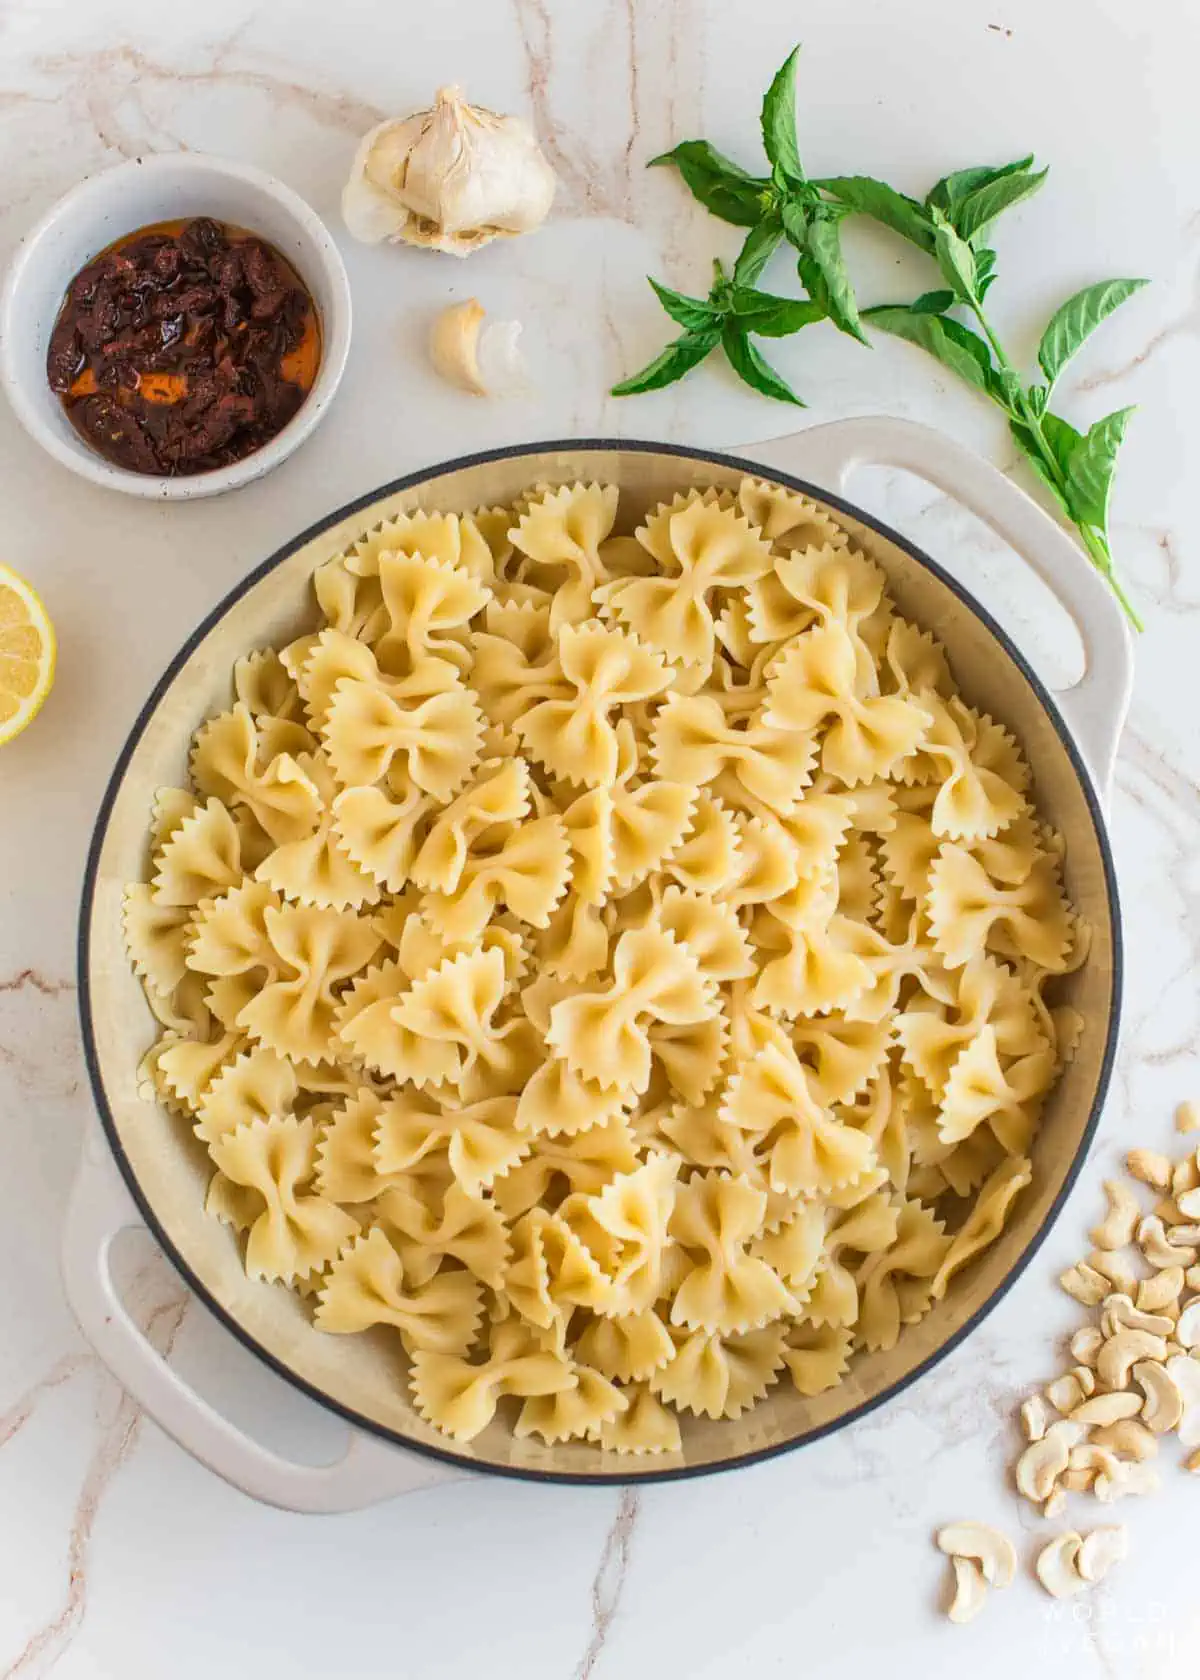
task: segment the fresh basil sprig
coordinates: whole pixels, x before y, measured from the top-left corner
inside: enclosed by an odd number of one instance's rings
[[[783,336],[827,318],[842,331],[865,343],[852,283],[841,251],[839,224],[848,211],[806,179],[800,155],[795,112],[796,47],[777,74],[763,100],[761,116],[762,143],[772,170],[769,176],[752,176],[703,140],[688,140],[651,161],[652,165],[673,164],[695,197],[720,219],[750,229],[733,271],[732,284],[751,288],[777,247],[785,241],[796,250],[798,273],[809,299],[799,306],[775,297],[773,304],[790,304],[790,311],[765,312],[774,325],[750,324],[742,318],[747,312],[731,305],[720,273],[708,300],[686,299],[691,308],[722,314],[721,329],[713,337],[711,324],[687,323],[666,304],[666,288],[650,281],[666,309],[687,330],[645,368],[612,388],[613,395],[627,395],[661,387],[682,377],[720,342],[732,367],[744,381],[765,394],[796,404],[800,399],[762,357],[747,335]]]
[[[1117,279],[1089,286],[1064,302],[1047,325],[1037,352],[1044,383],[1023,381],[984,310],[984,300],[996,274],[996,255],[986,241],[999,215],[1041,188],[1047,171],[1035,171],[1030,156],[1001,167],[968,169],[941,179],[921,204],[868,177],[829,178],[818,183],[844,210],[868,215],[935,257],[947,290],[925,294],[909,305],[883,305],[865,310],[862,317],[873,326],[918,345],[1003,408],[1020,451],[1076,529],[1087,554],[1106,579],[1135,628],[1142,625],[1115,572],[1109,530],[1109,507],[1117,456],[1132,410],[1125,408],[1108,415],[1082,433],[1048,408],[1051,392],[1064,367],[1100,323],[1147,282],[1142,279]],[[972,317],[979,331],[956,317],[953,309]]]
[[[770,173],[753,175],[702,140],[686,140],[651,163],[674,165],[695,197],[720,219],[748,230],[731,275],[717,262],[708,298],[692,298],[650,281],[666,311],[683,330],[647,367],[612,388],[615,396],[650,390],[674,383],[720,346],[740,379],[780,401],[801,401],[751,342],[754,337],[786,336],[823,318],[865,344],[864,322],[918,345],[1004,410],[1017,446],[1067,517],[1136,628],[1141,624],[1115,573],[1109,530],[1109,508],[1116,461],[1132,409],[1117,410],[1082,433],[1048,407],[1058,377],[1091,332],[1147,281],[1121,278],[1087,287],[1061,305],[1045,329],[1037,355],[1042,380],[1023,381],[985,312],[984,302],[996,278],[997,257],[989,237],[1000,215],[1038,191],[1047,177],[1029,155],[1005,165],[968,168],[947,175],[920,201],[871,176],[809,178],[805,175],[797,137],[795,106],[796,47],[775,76],[761,104],[761,131]],[[943,284],[906,304],[883,304],[860,312],[841,246],[840,223],[851,214],[867,215],[935,259]],[[785,242],[793,249],[805,299],[793,300],[756,290],[769,257]]]
[[[666,313],[685,330],[647,366],[613,388],[614,395],[626,395],[661,388],[683,376],[720,345],[735,373],[747,384],[764,394],[803,407],[801,400],[751,342],[751,336],[786,337],[824,315],[821,309],[811,301],[786,298],[758,290],[747,277],[756,278],[766,260],[759,245],[752,247],[749,238],[743,252],[730,277],[719,261],[714,262],[714,283],[706,300],[688,296],[649,280]]]

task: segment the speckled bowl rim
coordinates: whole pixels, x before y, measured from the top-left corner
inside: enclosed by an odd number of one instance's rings
[[[193,1292],[238,1341],[288,1383],[347,1422],[404,1450],[473,1472],[544,1483],[606,1486],[676,1481],[741,1468],[780,1456],[840,1431],[899,1397],[964,1343],[1002,1301],[1035,1258],[1060,1215],[1089,1154],[1111,1079],[1119,1036],[1124,970],[1119,896],[1111,844],[1098,792],[1071,732],[1048,690],[1004,629],[966,589],[924,551],[878,518],[817,484],[739,456],[715,450],[647,440],[596,438],[529,442],[471,454],[411,472],[341,506],[280,547],[227,593],[176,653],[140,711],[117,760],[100,806],[87,858],[82,889],[77,954],[78,1005],[87,1073],[104,1131],[123,1178],[150,1231]],[[1090,1111],[1058,1195],[1001,1284],[975,1312],[914,1370],[838,1417],[793,1438],[718,1461],[656,1468],[652,1464],[596,1473],[496,1464],[472,1460],[454,1450],[414,1440],[347,1406],[297,1374],[260,1344],[220,1303],[186,1264],[144,1193],[123,1148],[105,1092],[91,1019],[90,930],[100,857],[110,818],[127,766],[163,694],[200,642],[239,599],[297,550],[335,524],[393,494],[418,487],[428,479],[500,460],[555,451],[655,453],[715,464],[752,476],[762,476],[820,501],[871,528],[937,577],[984,625],[1026,679],[1057,733],[1080,785],[1094,830],[1102,865],[1112,944],[1112,986],[1107,1031]]]

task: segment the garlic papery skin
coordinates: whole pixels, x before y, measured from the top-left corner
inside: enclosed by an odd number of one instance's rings
[[[365,242],[402,241],[464,256],[495,238],[533,231],[548,215],[555,191],[555,177],[526,123],[517,118],[499,115],[467,103],[458,87],[439,89],[432,109],[406,118],[386,121],[369,132],[360,143],[342,198],[343,216],[351,235]]]
[[[433,320],[429,341],[430,359],[436,371],[448,382],[478,396],[511,396],[526,392],[532,387],[518,345],[523,326],[517,321],[491,321],[485,326],[486,313],[475,297],[443,309]]]

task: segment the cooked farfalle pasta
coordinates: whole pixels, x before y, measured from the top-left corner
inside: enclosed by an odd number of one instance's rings
[[[295,1288],[320,1332],[389,1334],[417,1414],[452,1438],[469,1442],[499,1418],[514,1437],[630,1455],[686,1453],[689,1416],[736,1419],[782,1382],[809,1399],[841,1383],[855,1354],[891,1350],[1000,1232],[1026,1184],[1041,1110],[1080,1028],[1053,988],[1088,950],[1062,884],[1063,842],[1036,816],[1028,769],[1006,729],[959,698],[943,649],[893,607],[882,570],[817,502],[759,478],[730,490],[689,490],[624,525],[614,485],[539,485],[510,508],[397,514],[315,572],[320,620],[281,649],[255,648],[235,665],[229,707],[200,724],[189,759],[191,787],[161,789],[151,815],[147,875],[124,894],[125,941],[162,1034],[142,1060],[139,1089],[192,1129],[214,1165],[205,1206],[243,1247],[249,1275]]]

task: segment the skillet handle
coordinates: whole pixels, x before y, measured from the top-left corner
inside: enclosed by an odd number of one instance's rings
[[[1129,706],[1133,677],[1132,639],[1124,615],[1099,573],[1082,555],[1073,539],[1020,488],[984,459],[938,431],[905,419],[882,416],[837,421],[748,448],[743,452],[766,467],[794,474],[834,493],[842,493],[854,469],[865,464],[907,469],[957,500],[1004,538],[1051,590],[1076,625],[1084,648],[1085,672],[1070,689],[1056,691],[1055,698],[1082,753],[1105,806],[1109,803],[1117,744]]]
[[[68,1301],[86,1338],[113,1375],[146,1413],[189,1454],[248,1496],[279,1508],[302,1513],[333,1513],[362,1509],[385,1499],[470,1474],[386,1443],[352,1426],[345,1455],[327,1466],[307,1466],[287,1460],[249,1437],[195,1392],[152,1346],[127,1311],[114,1286],[110,1263],[112,1243],[123,1229],[145,1226],[98,1128],[90,1124],[68,1206],[62,1251],[62,1272]]]

